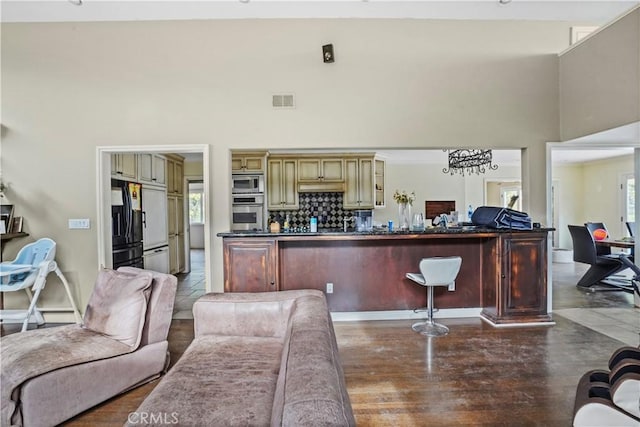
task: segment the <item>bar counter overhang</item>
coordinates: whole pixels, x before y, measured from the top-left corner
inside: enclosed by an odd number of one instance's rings
[[[471,227],[431,228],[421,232],[330,232],[308,233],[232,232],[217,234],[223,238],[225,292],[242,292],[273,291],[308,288],[326,291],[327,283],[333,283],[333,293],[325,295],[333,315],[367,313],[369,318],[384,318],[385,313],[404,313],[404,319],[414,308],[426,306],[426,290],[405,277],[407,272],[417,272],[420,258],[459,255],[463,260],[453,293],[442,287],[435,288],[435,306],[441,310],[440,318],[456,311],[458,317],[464,317],[464,313],[481,318],[496,326],[509,326],[553,323],[547,309],[548,232],[554,229],[538,228],[528,231]]]

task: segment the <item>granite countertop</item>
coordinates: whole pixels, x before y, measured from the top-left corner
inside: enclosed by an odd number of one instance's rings
[[[526,232],[542,232],[553,231],[553,228],[535,228],[532,230],[523,230],[495,229],[486,227],[470,226],[459,226],[446,228],[440,227],[432,227],[428,228],[423,231],[400,231],[398,230],[390,232],[386,230],[386,228],[360,232],[350,229],[346,233],[341,229],[320,229],[316,232],[300,231],[272,233],[268,231],[253,230],[245,231],[236,231],[222,232],[217,234],[218,237],[272,237],[295,236],[305,237],[310,236],[356,236],[379,235],[396,235],[400,236],[405,235],[422,235],[445,234],[465,234],[488,233],[507,233],[511,232],[515,233]]]

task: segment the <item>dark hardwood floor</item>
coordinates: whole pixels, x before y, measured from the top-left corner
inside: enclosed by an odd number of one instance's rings
[[[335,322],[335,328],[348,389],[358,426],[571,426],[576,383],[586,370],[605,368],[611,353],[625,344],[555,314],[556,326],[495,328],[477,319],[441,319],[452,330],[448,336],[436,338],[426,338],[411,331],[409,320],[393,321]],[[113,399],[70,420],[65,426],[121,426],[159,381],[157,380]],[[630,297],[620,293],[585,294],[575,288],[576,276],[568,273],[554,278],[554,307],[626,307],[633,311]],[[180,357],[193,338],[193,321],[175,319],[172,324],[169,336],[172,365]],[[3,334],[13,332],[2,326]]]
[[[349,393],[358,425],[369,426],[528,426],[570,426],[576,385],[581,375],[589,369],[603,368],[612,352],[622,344],[565,319],[557,318],[557,326],[498,329],[476,320],[446,320],[451,331],[448,336],[436,338],[424,338],[414,333],[406,321],[346,323],[335,324]]]

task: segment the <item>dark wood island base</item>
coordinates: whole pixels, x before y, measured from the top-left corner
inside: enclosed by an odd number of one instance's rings
[[[435,307],[442,309],[481,308],[480,316],[495,326],[513,326],[523,324],[553,324],[547,309],[547,237],[549,229],[537,229],[530,231],[508,231],[464,227],[455,229],[429,229],[425,232],[397,233],[220,233],[224,246],[224,292],[248,292],[273,291],[308,288],[326,291],[328,282],[333,284],[333,293],[326,294],[329,307],[332,312],[347,312],[412,310],[426,305],[426,290],[405,277],[406,272],[417,272],[420,259],[427,257],[460,255],[463,260],[454,291],[441,287],[435,288]]]

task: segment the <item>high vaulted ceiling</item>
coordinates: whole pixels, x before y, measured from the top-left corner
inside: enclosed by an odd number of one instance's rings
[[[411,1],[391,0],[333,0],[329,1],[295,0],[284,1],[248,0],[157,1],[149,0],[135,1],[101,0],[1,0],[1,22],[115,21],[152,20],[231,19],[274,18],[394,18],[439,19],[528,20],[556,20],[582,22],[592,25],[602,25],[613,20],[640,2],[636,0],[613,0],[609,1],[581,0],[542,0],[536,1],[514,0],[415,0]]]

